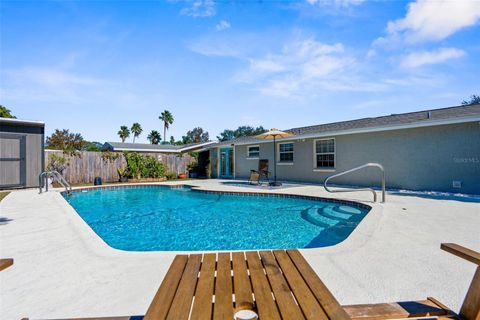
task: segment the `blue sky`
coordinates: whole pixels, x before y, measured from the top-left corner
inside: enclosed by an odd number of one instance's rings
[[[178,139],[188,130],[201,125],[213,138],[225,128],[235,128],[240,125],[261,125],[283,129],[329,122],[456,105],[473,94],[480,94],[480,1],[384,1],[338,0],[258,1],[250,0],[228,1],[195,0],[145,1],[106,1],[1,1],[0,6],[0,103],[10,108],[18,118],[46,121],[48,135],[56,128],[65,128],[81,133],[87,140],[118,141],[116,133],[120,126],[139,122],[145,129],[138,142],[146,142],[147,133],[153,129],[164,132],[158,116],[166,108],[173,113],[175,121],[168,133]]]

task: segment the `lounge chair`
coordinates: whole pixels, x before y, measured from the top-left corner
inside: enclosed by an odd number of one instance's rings
[[[258,166],[258,170],[251,170],[249,180],[249,184],[260,184],[260,179],[265,178],[268,183],[270,173],[268,170],[269,166],[269,162],[268,159],[260,159],[259,162]]]
[[[143,320],[179,319],[233,319],[233,314],[237,309],[250,308],[259,314],[259,320],[272,319],[374,320],[415,318],[430,319],[453,319],[480,320],[480,253],[455,244],[441,244],[441,249],[478,265],[458,315],[436,299],[429,297],[425,300],[341,306],[298,250],[287,250],[212,253],[184,255],[176,256],[146,313]],[[91,318],[88,320],[136,320],[142,317]],[[231,297],[235,293],[235,302]]]

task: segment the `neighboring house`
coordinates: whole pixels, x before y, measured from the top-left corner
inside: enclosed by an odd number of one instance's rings
[[[107,142],[102,146],[111,151],[126,151],[142,153],[155,153],[174,154],[178,154],[186,152],[191,152],[199,150],[215,143],[214,142],[194,143],[182,145],[160,144],[154,144],[132,143],[111,142]]]
[[[22,120],[18,119],[0,118],[0,189],[13,188],[39,187],[39,176],[44,170],[44,128],[45,124],[43,122]]]
[[[310,126],[290,129],[285,131],[292,133],[292,137],[277,140],[277,176],[279,180],[321,183],[329,176],[369,162],[381,163],[385,168],[388,188],[416,190],[429,190],[480,194],[480,104],[414,112]],[[264,140],[253,137],[245,137],[209,146],[211,176],[222,178],[248,178],[251,169],[258,169],[258,160],[267,158],[273,173],[273,144],[271,140]],[[333,184],[356,186],[379,186],[380,174],[377,168],[370,168],[332,180]]]

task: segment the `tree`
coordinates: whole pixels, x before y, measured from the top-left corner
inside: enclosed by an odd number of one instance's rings
[[[133,124],[130,130],[133,134],[133,143],[135,143],[135,138],[139,136],[142,132],[143,130],[140,124],[138,123],[133,123]]]
[[[101,149],[103,145],[101,143],[97,142],[92,142],[86,141],[86,143],[84,147],[81,149],[84,151],[92,151],[96,152],[101,151]]]
[[[257,135],[263,133],[267,131],[263,126],[254,127],[250,126],[239,126],[238,128],[234,130],[226,129],[222,132],[220,134],[217,138],[220,141],[225,141],[234,139],[239,137],[248,136],[252,136]]]
[[[0,117],[7,118],[16,118],[16,117],[12,115],[10,110],[6,107],[2,105],[0,105]]]
[[[67,153],[73,154],[77,151],[81,150],[89,143],[84,140],[81,134],[77,133],[70,133],[68,129],[64,129],[62,130],[56,129],[52,135],[46,139],[47,149],[53,149],[62,150]]]
[[[236,138],[234,130],[226,129],[222,132],[221,132],[219,136],[217,136],[217,139],[220,141],[225,141],[232,140]]]
[[[200,127],[196,127],[186,133],[186,136],[182,136],[182,140],[183,144],[194,143],[208,142],[209,140],[209,134]]]
[[[119,131],[117,133],[121,139],[122,141],[123,144],[128,137],[129,137],[130,133],[130,132],[127,126],[121,126]]]
[[[171,136],[170,139],[170,143],[171,145],[175,145],[176,141],[175,143],[175,139],[174,136]]]
[[[164,127],[164,141],[166,141],[166,130],[169,129],[170,125],[172,124],[174,120],[173,116],[170,111],[166,110],[164,110],[159,117],[160,120],[163,121]]]
[[[161,139],[161,136],[158,131],[154,130],[152,130],[147,137],[151,144],[155,144],[155,145],[159,143]]]
[[[469,105],[480,104],[480,96],[473,94],[472,96],[471,94],[470,100],[464,100],[462,101],[462,105]]]

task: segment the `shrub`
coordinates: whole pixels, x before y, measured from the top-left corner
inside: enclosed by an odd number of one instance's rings
[[[50,171],[56,171],[62,174],[68,164],[66,158],[55,154],[51,154],[49,158],[49,162],[47,166],[47,170]]]
[[[167,179],[168,180],[173,180],[177,178],[177,174],[174,172],[167,172],[165,175],[165,176]]]
[[[125,153],[125,158],[127,162],[127,171],[130,177],[139,179],[142,178],[159,178],[164,177],[166,172],[165,167],[162,163],[153,157],[148,155],[144,156],[137,153]]]

